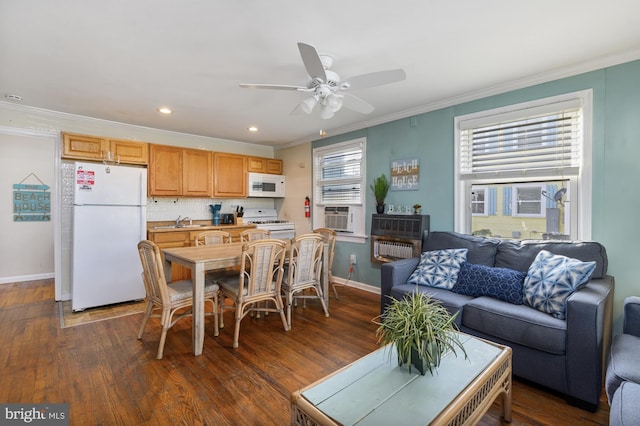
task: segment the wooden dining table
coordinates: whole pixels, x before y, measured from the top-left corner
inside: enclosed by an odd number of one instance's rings
[[[229,267],[240,266],[243,245],[247,243],[233,242],[235,243],[167,248],[162,249],[166,277],[171,277],[171,263],[177,263],[191,270],[193,291],[192,344],[193,353],[197,356],[202,354],[205,331],[204,285],[206,272],[216,270],[221,270]],[[322,281],[323,295],[328,309],[329,301],[328,262],[322,261]],[[323,259],[328,259],[328,244],[324,244]]]

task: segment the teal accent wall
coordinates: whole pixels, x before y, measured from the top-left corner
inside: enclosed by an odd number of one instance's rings
[[[634,271],[639,253],[640,229],[638,218],[640,211],[640,96],[640,61],[634,61],[457,105],[353,132],[312,142],[313,148],[365,136],[367,140],[367,183],[383,172],[389,175],[391,159],[420,158],[420,183],[418,191],[391,191],[386,202],[396,205],[423,204],[423,214],[431,215],[431,230],[451,231],[454,227],[454,117],[475,112],[586,89],[593,89],[593,152],[592,237],[606,246],[609,260],[608,274],[615,276],[614,331],[620,331],[622,302],[627,295],[640,295],[640,277]],[[380,287],[380,266],[369,263],[370,243],[360,244],[339,242],[336,247],[334,274],[341,277],[347,277],[349,253],[356,253],[359,259],[351,279]],[[373,213],[375,209],[373,197],[367,194],[367,211]],[[367,219],[367,229],[370,228],[371,214]]]

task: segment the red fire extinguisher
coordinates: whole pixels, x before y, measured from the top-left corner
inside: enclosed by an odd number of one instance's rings
[[[308,218],[310,217],[310,199],[307,195],[307,197],[305,197],[304,207],[305,217]]]

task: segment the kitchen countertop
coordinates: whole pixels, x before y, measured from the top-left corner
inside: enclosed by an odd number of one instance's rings
[[[147,222],[147,231],[150,233],[178,232],[191,231],[220,230],[228,230],[240,228],[255,228],[256,224],[228,224],[212,225],[210,220],[194,220],[191,225],[186,225],[179,227],[171,227],[175,225],[175,221],[169,221]]]

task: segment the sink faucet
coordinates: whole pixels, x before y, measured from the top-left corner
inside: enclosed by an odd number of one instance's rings
[[[179,215],[177,219],[176,220],[176,227],[180,227],[185,225],[181,225],[181,222],[187,221],[188,219],[190,227],[192,224],[192,220],[191,218],[187,216],[183,218]]]

